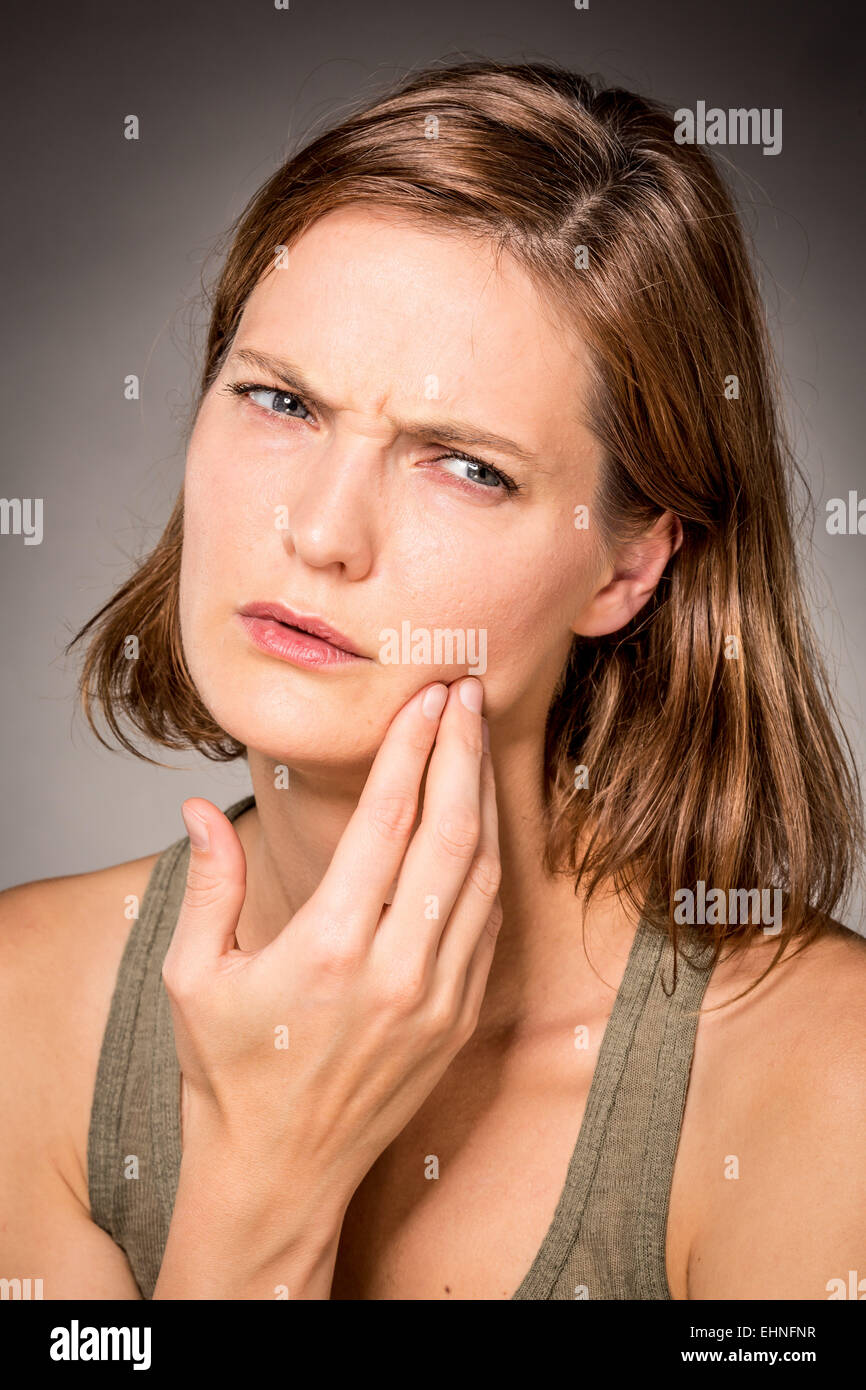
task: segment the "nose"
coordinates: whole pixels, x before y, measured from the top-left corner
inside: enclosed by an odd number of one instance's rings
[[[314,569],[341,565],[348,579],[362,579],[372,567],[383,506],[382,485],[383,451],[381,446],[368,441],[332,439],[329,443],[313,450],[297,471],[285,497],[287,516],[284,544]]]

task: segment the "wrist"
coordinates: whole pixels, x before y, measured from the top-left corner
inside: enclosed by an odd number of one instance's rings
[[[204,1155],[195,1150],[184,1152],[172,1217],[154,1298],[190,1298],[227,1299],[328,1298],[346,1206],[301,1183],[276,1182],[252,1171],[250,1163],[235,1153],[212,1148]]]
[[[255,1234],[265,1241],[265,1253],[277,1255],[300,1248],[313,1254],[326,1249],[339,1232],[353,1190],[337,1173],[321,1164],[310,1166],[304,1153],[296,1153],[284,1141],[270,1150],[261,1134],[254,1134],[251,1126],[238,1126],[233,1130],[211,1107],[191,1105],[184,1129],[178,1195],[197,1218],[234,1232],[242,1241]]]

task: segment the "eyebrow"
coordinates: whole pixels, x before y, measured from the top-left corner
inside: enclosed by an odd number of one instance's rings
[[[389,420],[401,432],[412,435],[437,436],[442,442],[497,450],[525,461],[533,460],[535,455],[511,439],[478,428],[460,420],[450,419],[412,421],[389,416]],[[335,409],[325,402],[307,381],[301,369],[289,360],[277,358],[253,348],[238,348],[229,355],[227,366],[234,362],[245,364],[268,374],[324,412]]]

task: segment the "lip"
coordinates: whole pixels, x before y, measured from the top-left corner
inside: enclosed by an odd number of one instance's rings
[[[239,611],[239,616],[251,638],[264,650],[300,665],[315,667],[324,665],[343,664],[367,659],[348,638],[316,615],[293,610],[278,601],[258,601],[244,605]]]

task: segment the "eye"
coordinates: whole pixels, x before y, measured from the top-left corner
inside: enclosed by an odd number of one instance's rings
[[[234,395],[249,397],[255,405],[271,414],[287,416],[289,418],[303,418],[291,413],[292,405],[299,406],[308,416],[310,413],[300,396],[293,392],[272,388],[256,383],[241,383],[232,382],[227,385],[226,390]],[[272,399],[270,404],[254,400],[256,396]]]
[[[522,485],[518,484],[505,473],[481,460],[465,454],[452,451],[436,462],[444,463],[453,462],[465,464],[468,470],[468,476],[466,480],[475,491],[482,490],[493,491],[500,490],[509,493],[522,491]]]

